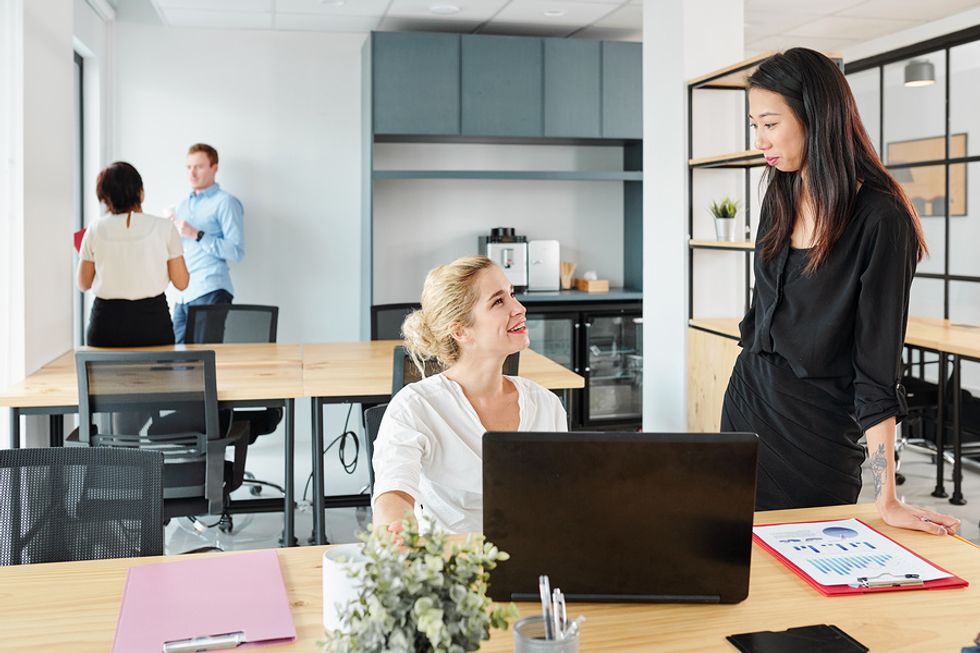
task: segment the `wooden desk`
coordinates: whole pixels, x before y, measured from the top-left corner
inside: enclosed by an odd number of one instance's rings
[[[883,525],[870,505],[757,513],[756,523],[858,517],[924,556],[971,582],[967,589],[906,591],[825,598],[759,548],[753,547],[749,598],[736,605],[656,604],[569,604],[570,616],[587,615],[582,631],[582,651],[667,651],[675,653],[736,650],[723,638],[730,634],[826,623],[837,625],[874,651],[921,653],[958,650],[972,641],[980,626],[980,548],[956,539],[898,530]],[[128,567],[178,559],[157,557],[71,563],[53,563],[0,568],[0,634],[5,652],[67,651],[104,653],[110,649]],[[322,635],[321,546],[280,549],[278,553],[298,635],[295,643],[268,647],[268,652],[316,651],[315,643]],[[496,631],[480,650],[488,653],[513,651],[512,631]],[[537,604],[518,604],[523,615],[536,614]]]
[[[952,410],[951,421],[953,440],[953,493],[949,500],[952,504],[961,505],[966,503],[962,493],[962,443],[960,395],[961,363],[963,359],[980,361],[980,326],[964,324],[938,318],[910,316],[906,333],[905,343],[907,347],[934,352],[939,356],[938,392],[937,401],[938,411],[937,448],[942,450],[946,420],[945,416],[947,369],[952,366],[952,387],[948,390],[952,396]],[[718,318],[714,319],[691,319],[688,326],[734,339],[739,339],[738,325],[740,318]],[[931,495],[937,497],[948,497],[944,484],[944,456],[937,456],[936,469],[936,486]]]
[[[301,345],[263,344],[229,344],[183,345],[126,349],[125,351],[186,351],[215,350],[217,392],[219,403],[223,408],[242,407],[284,407],[284,481],[285,496],[281,499],[250,499],[233,501],[232,512],[239,513],[282,511],[284,515],[284,541],[288,547],[294,543],[294,487],[295,399],[303,396]],[[10,443],[12,448],[20,447],[20,416],[30,414],[50,415],[51,446],[63,445],[63,415],[78,412],[77,382],[74,350],[62,355],[22,381],[0,392],[0,406],[10,407]],[[82,348],[87,351],[122,351],[91,348]]]
[[[311,397],[312,426],[314,543],[325,544],[324,509],[336,507],[365,506],[370,504],[370,496],[364,494],[324,497],[323,445],[324,441],[323,412],[324,405],[336,403],[382,403],[389,400],[391,393],[394,348],[403,342],[399,340],[380,340],[322,344],[307,344],[303,346],[303,381],[306,395]],[[520,357],[519,374],[551,390],[562,390],[564,402],[568,406],[568,390],[584,387],[584,378],[570,371],[542,355],[530,350],[523,350]]]

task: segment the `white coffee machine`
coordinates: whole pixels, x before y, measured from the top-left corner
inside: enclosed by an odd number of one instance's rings
[[[515,235],[514,228],[499,227],[491,229],[491,236],[479,236],[479,252],[499,264],[517,293],[526,290],[528,284],[527,247],[526,237]]]

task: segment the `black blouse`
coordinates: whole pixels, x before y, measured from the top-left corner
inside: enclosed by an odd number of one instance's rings
[[[802,273],[808,250],[793,250],[787,242],[775,259],[766,263],[757,244],[754,267],[755,285],[752,306],[740,324],[741,346],[753,353],[784,360],[799,378],[819,386],[835,396],[853,402],[853,416],[863,431],[892,416],[899,420],[907,414],[904,389],[901,384],[902,354],[908,315],[909,295],[917,259],[917,242],[911,218],[904,207],[888,193],[865,185],[859,189],[851,222],[819,269],[810,277]],[[762,215],[757,242],[761,241],[771,221]]]

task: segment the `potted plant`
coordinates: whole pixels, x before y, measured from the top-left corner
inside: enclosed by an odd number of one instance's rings
[[[726,196],[722,200],[712,202],[709,208],[709,212],[714,216],[716,239],[719,241],[729,241],[733,240],[735,218],[738,211],[738,202]]]
[[[343,628],[326,631],[326,640],[320,643],[326,653],[369,653],[376,652],[461,653],[479,649],[481,641],[488,639],[490,628],[507,629],[508,620],[519,616],[515,604],[494,605],[486,595],[490,571],[509,556],[478,535],[470,535],[463,544],[450,540],[446,534],[433,530],[421,533],[412,520],[406,518],[400,535],[381,530],[363,535],[362,563],[348,567],[348,574],[355,585],[356,597],[340,609]]]

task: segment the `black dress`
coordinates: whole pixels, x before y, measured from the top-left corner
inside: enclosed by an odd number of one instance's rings
[[[760,438],[756,504],[761,510],[855,503],[860,491],[864,449],[856,443],[863,431],[890,417],[903,418],[907,411],[901,379],[902,352],[908,313],[908,298],[917,258],[917,242],[912,220],[903,206],[887,193],[866,184],[859,190],[850,224],[820,268],[810,277],[803,274],[809,250],[793,250],[788,242],[772,261],[764,262],[758,244],[755,259],[755,288],[752,306],[740,324],[742,351],[736,362],[724,400],[721,430],[755,432]],[[758,243],[768,227],[764,201]]]

